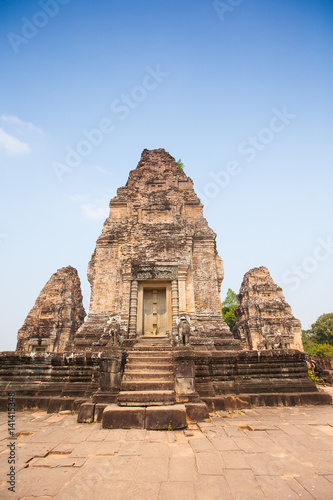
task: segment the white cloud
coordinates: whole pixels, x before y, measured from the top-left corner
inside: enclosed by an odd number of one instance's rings
[[[111,171],[106,170],[99,166],[95,166],[96,169],[100,172],[107,175],[113,175],[113,172]]]
[[[85,201],[89,198],[86,196],[84,196],[76,194],[77,195],[70,195],[69,198],[71,202],[76,203]]]
[[[80,206],[84,217],[88,219],[88,220],[92,220],[105,219],[108,215],[109,214],[108,203],[104,200],[99,200],[98,202],[94,203],[86,203]]]
[[[2,115],[1,118],[3,122],[15,125],[17,125],[22,128],[31,132],[37,131],[38,133],[43,134],[43,133],[42,129],[34,125],[30,122],[25,122],[17,117],[12,115]]]
[[[108,202],[104,199],[99,199],[91,201],[91,194],[82,195],[78,194],[74,194],[69,196],[69,200],[73,203],[79,205],[83,216],[89,220],[96,220],[105,219],[109,214],[109,206]]]
[[[8,156],[14,156],[25,155],[30,153],[30,149],[28,144],[21,141],[15,137],[6,133],[1,127],[0,130],[0,152],[3,148]]]

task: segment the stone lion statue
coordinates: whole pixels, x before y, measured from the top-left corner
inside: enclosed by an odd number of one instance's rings
[[[262,350],[267,349],[265,350],[273,349],[271,350],[278,349],[283,349],[287,348],[285,340],[279,329],[275,332],[277,333],[273,334],[262,335],[262,339],[258,346],[258,350]]]
[[[179,343],[182,345],[188,345],[190,340],[190,334],[191,330],[190,325],[188,318],[184,315],[179,316],[178,327],[178,333]]]
[[[120,347],[122,342],[122,337],[120,333],[120,317],[115,315],[109,317],[109,319],[104,330],[104,334],[106,334],[110,339],[110,346],[113,347]]]
[[[283,349],[286,347],[285,344],[284,339],[279,329],[278,329],[272,341],[272,349]]]
[[[262,340],[261,341],[258,345],[257,349],[260,351],[262,350],[266,350],[270,348],[270,342],[266,336],[262,336]]]

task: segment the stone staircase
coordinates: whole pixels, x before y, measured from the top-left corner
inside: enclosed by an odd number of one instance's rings
[[[146,338],[138,343],[129,351],[122,382],[118,396],[118,404],[109,405],[104,409],[102,417],[102,424],[104,428],[144,428],[152,430],[162,430],[181,429],[187,427],[187,414],[185,405],[176,403],[174,387],[173,352],[168,339]]]
[[[118,399],[119,406],[138,406],[142,407],[153,406],[171,405],[175,404],[173,365],[173,360],[172,351],[169,341],[164,339],[159,339],[155,338],[143,340],[134,347],[129,353],[126,364],[123,378]]]

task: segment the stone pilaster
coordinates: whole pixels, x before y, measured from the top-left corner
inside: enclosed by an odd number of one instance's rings
[[[187,310],[186,305],[186,282],[187,268],[183,267],[179,267],[178,272],[178,279],[179,301],[179,314],[186,314]]]
[[[128,337],[130,324],[129,323],[129,314],[131,299],[131,272],[126,272],[122,271],[122,289],[123,291],[122,298],[121,319],[122,329],[126,331]]]
[[[177,320],[179,313],[178,289],[178,284],[176,280],[171,281],[172,311],[172,331],[173,333],[177,333]]]
[[[133,280],[131,284],[130,308],[130,317],[129,334],[129,338],[135,338],[136,336],[137,324],[137,312],[138,290],[138,282],[137,280]]]

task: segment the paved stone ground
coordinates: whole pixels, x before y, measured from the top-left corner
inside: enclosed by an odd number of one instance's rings
[[[184,431],[110,430],[102,429],[101,424],[77,424],[76,415],[66,414],[51,415],[43,412],[21,412],[16,414],[16,430],[19,434],[16,441],[16,493],[7,491],[6,476],[9,470],[8,459],[7,414],[0,414],[0,498],[11,499],[49,499],[64,500],[68,499],[153,500],[219,500],[304,499],[333,500],[333,407],[316,407],[298,407],[260,408],[229,412],[217,412],[212,414],[211,421],[192,426]]]

